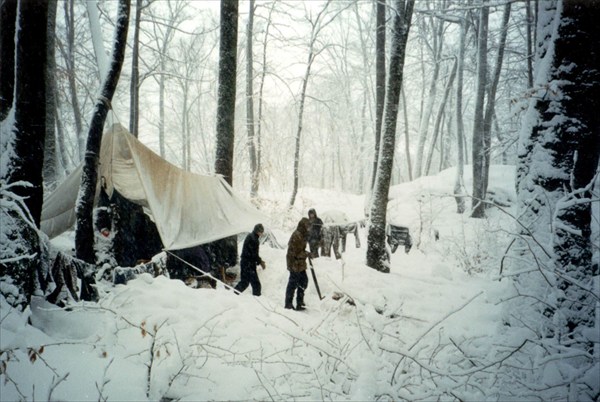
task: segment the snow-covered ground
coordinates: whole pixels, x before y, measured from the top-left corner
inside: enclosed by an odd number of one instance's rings
[[[324,301],[320,301],[311,278],[306,295],[307,310],[302,312],[283,309],[288,273],[285,266],[285,250],[261,246],[261,255],[268,267],[259,271],[263,296],[253,297],[249,288],[239,297],[220,285],[216,290],[187,288],[183,282],[145,274],[125,285],[101,286],[101,300],[96,304],[80,303],[63,310],[36,301],[35,307],[22,313],[9,308],[2,299],[0,342],[0,400],[117,400],[122,401],[161,400],[455,400],[540,399],[530,383],[509,389],[503,368],[526,365],[518,352],[526,336],[524,331],[508,330],[503,325],[503,301],[512,295],[510,279],[499,280],[500,262],[515,226],[510,214],[514,205],[514,167],[494,166],[490,183],[495,193],[510,205],[505,212],[490,209],[488,220],[475,220],[455,213],[456,205],[451,195],[454,181],[454,169],[391,188],[389,220],[409,226],[415,245],[407,255],[401,246],[392,256],[390,274],[383,274],[365,266],[366,228],[360,229],[362,247],[356,248],[352,234],[342,260],[324,257],[313,260]],[[306,188],[299,192],[295,209],[286,213],[283,207],[290,194],[262,194],[273,218],[271,228],[285,245],[298,219],[314,206],[318,212],[337,208],[353,219],[363,218],[364,197]],[[65,235],[53,242],[59,248],[72,248],[72,239]],[[344,294],[342,300],[333,300],[333,294]],[[549,388],[554,378],[547,376]]]

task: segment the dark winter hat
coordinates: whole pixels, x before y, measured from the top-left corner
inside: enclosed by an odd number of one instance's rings
[[[317,215],[316,210],[314,208],[310,208],[312,209],[309,209],[308,214],[310,215],[311,213],[315,215],[316,218]]]
[[[264,227],[263,225],[259,223],[260,224],[256,224],[253,231],[255,233],[264,233]]]

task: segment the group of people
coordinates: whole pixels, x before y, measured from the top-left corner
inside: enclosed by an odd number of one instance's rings
[[[308,218],[304,217],[300,220],[295,230],[289,239],[286,257],[286,261],[289,277],[285,295],[285,309],[305,310],[304,294],[308,285],[307,266],[307,258],[315,257],[319,244],[323,222],[317,215],[315,209],[309,209]],[[259,265],[265,270],[266,265],[259,255],[260,237],[264,235],[264,226],[259,223],[254,228],[252,232],[247,235],[244,241],[240,258],[240,267],[241,271],[240,280],[235,287],[236,292],[241,293],[250,285],[254,296],[261,296],[261,284],[256,270]],[[308,242],[310,252],[305,250]],[[294,307],[294,295],[296,303]]]

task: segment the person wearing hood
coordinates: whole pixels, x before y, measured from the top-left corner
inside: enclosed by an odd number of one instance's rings
[[[307,237],[309,231],[311,227],[311,222],[305,217],[300,220],[296,229],[292,234],[288,243],[288,248],[286,256],[287,268],[290,273],[285,297],[285,309],[294,309],[293,303],[294,295],[296,293],[296,310],[305,310],[304,298],[304,294],[308,284],[308,277],[306,272],[307,268],[306,258],[311,255],[306,251]]]
[[[235,287],[236,292],[242,293],[250,284],[252,287],[252,292],[254,296],[261,296],[261,284],[256,270],[258,265],[265,269],[266,265],[259,255],[259,240],[265,231],[263,225],[259,223],[254,227],[253,231],[246,236],[243,246],[240,259],[241,279]]]
[[[311,208],[308,213],[309,220],[311,224],[308,235],[308,242],[311,255],[311,258],[318,258],[319,254],[318,250],[321,243],[322,237],[321,231],[323,226],[323,221],[318,217],[315,209]]]

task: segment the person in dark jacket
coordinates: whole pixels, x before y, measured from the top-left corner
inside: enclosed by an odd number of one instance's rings
[[[296,310],[305,310],[304,297],[304,293],[308,283],[308,277],[306,271],[307,267],[306,258],[311,255],[306,250],[308,230],[312,227],[308,218],[302,218],[298,224],[297,228],[292,234],[288,243],[288,248],[286,256],[287,268],[290,273],[285,298],[285,308],[290,309],[294,308],[292,303],[296,292]]]
[[[254,227],[253,231],[246,236],[243,246],[240,259],[241,275],[241,279],[235,287],[235,290],[241,293],[250,285],[252,286],[252,292],[254,296],[261,296],[261,284],[256,269],[258,264],[265,270],[266,265],[259,255],[259,240],[265,231],[263,225],[259,223]]]
[[[308,235],[308,242],[311,254],[311,258],[318,258],[319,254],[318,250],[321,243],[322,237],[321,231],[323,226],[323,221],[318,217],[315,209],[311,208],[308,213],[309,220],[311,224]]]

